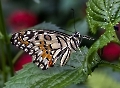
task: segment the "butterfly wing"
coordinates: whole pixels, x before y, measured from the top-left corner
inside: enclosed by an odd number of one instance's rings
[[[30,54],[28,55],[31,55],[33,59],[33,61],[36,65],[42,69],[46,69],[53,66],[56,63],[57,59],[61,57],[60,66],[65,65],[70,55],[71,51],[69,47],[69,43],[67,42],[71,42],[69,40],[70,35],[65,34],[65,33],[49,30],[29,30],[25,31],[13,34],[11,39],[11,43],[22,49],[26,52]]]

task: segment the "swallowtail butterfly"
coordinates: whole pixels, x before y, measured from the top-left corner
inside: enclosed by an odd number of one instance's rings
[[[14,33],[11,38],[11,43],[21,49],[28,53],[28,54],[32,56],[33,62],[34,63],[39,67],[44,70],[49,68],[50,67],[54,66],[54,65],[59,57],[60,59],[61,57],[60,61],[60,65],[62,66],[66,64],[69,58],[71,53],[74,51],[76,51],[79,47],[83,38],[89,39],[90,40],[94,40],[94,39],[88,36],[83,36],[78,32],[75,33],[71,35],[69,35],[65,33],[57,31],[49,30],[25,30],[27,31],[23,31],[16,33]]]

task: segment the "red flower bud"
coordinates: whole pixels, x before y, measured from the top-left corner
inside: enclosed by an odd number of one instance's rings
[[[33,13],[28,11],[24,11],[20,10],[22,11],[16,11],[11,14],[8,19],[8,23],[10,26],[10,28],[11,26],[13,30],[16,31],[18,30],[19,32],[19,30],[34,26],[35,25],[38,23],[37,18],[37,16]]]
[[[117,44],[113,42],[111,42],[107,44],[108,45],[104,47],[102,53],[101,57],[102,55],[102,59],[103,59],[110,62],[114,61],[118,59],[120,55],[120,46]]]

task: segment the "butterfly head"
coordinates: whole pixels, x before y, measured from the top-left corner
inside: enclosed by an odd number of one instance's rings
[[[79,40],[80,42],[82,40],[82,36],[79,32],[75,32],[73,35],[73,37]]]
[[[72,35],[77,38],[81,37],[81,34],[78,32],[76,32]]]
[[[72,40],[74,41],[76,48],[80,46],[82,40],[82,36],[79,32],[75,32],[72,36]]]

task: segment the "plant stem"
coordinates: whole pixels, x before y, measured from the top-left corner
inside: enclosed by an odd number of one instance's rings
[[[112,68],[120,71],[120,65],[115,64],[105,61],[101,60],[101,63],[100,61],[99,66],[105,66],[112,67]]]
[[[1,39],[0,46],[0,50],[1,48],[0,52],[1,56],[0,54],[1,62],[0,63],[2,67],[2,73],[4,82],[8,81],[7,80],[7,78],[6,71],[7,73],[6,68],[6,60],[4,55],[4,51],[2,43],[2,41]]]
[[[23,53],[22,49],[21,51],[19,51],[15,57],[13,59],[12,63],[15,64],[15,63],[18,59]]]
[[[14,72],[13,72],[12,57],[11,57],[10,42],[9,41],[8,35],[6,31],[5,24],[4,25],[3,14],[2,14],[2,6],[1,6],[1,1],[0,1],[0,31],[2,34],[3,35],[3,39],[2,39],[3,40],[1,44],[1,47],[2,47],[2,59],[4,63],[3,63],[5,67],[5,60],[7,56],[7,59],[10,67],[10,72],[12,77],[14,75]],[[5,53],[5,51],[7,52]],[[7,54],[7,55],[6,55]],[[3,57],[4,56],[4,57]]]

